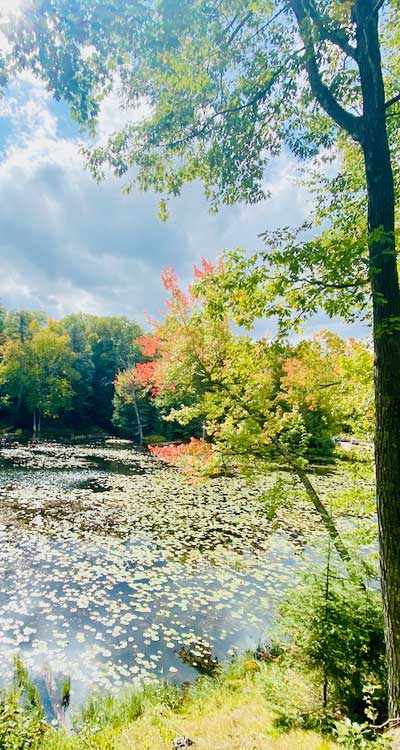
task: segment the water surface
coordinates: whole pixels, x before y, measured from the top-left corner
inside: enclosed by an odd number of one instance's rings
[[[18,652],[35,675],[51,670],[57,680],[63,675],[71,675],[75,705],[85,698],[89,687],[116,689],[136,678],[158,675],[181,682],[195,677],[196,669],[182,661],[182,649],[209,650],[220,660],[246,648],[253,648],[270,636],[276,606],[295,581],[295,571],[304,564],[302,530],[282,513],[278,523],[268,520],[264,504],[258,499],[273,478],[260,480],[251,486],[238,478],[219,478],[202,485],[193,485],[176,471],[139,452],[126,442],[111,440],[100,445],[12,444],[0,450],[0,679],[3,683],[10,678],[12,658]]]

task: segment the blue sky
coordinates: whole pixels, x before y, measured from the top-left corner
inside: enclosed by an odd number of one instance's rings
[[[26,74],[10,86],[0,104],[0,252],[3,271],[0,278],[0,300],[9,308],[41,309],[56,318],[77,311],[108,315],[126,315],[144,324],[146,312],[156,317],[163,308],[163,293],[159,277],[162,268],[172,263],[184,281],[190,281],[193,266],[201,257],[214,258],[224,249],[241,246],[253,250],[261,245],[256,235],[269,227],[301,223],[309,209],[309,199],[304,190],[295,184],[296,163],[285,154],[270,166],[266,180],[272,198],[256,206],[239,206],[223,208],[217,216],[210,216],[199,185],[189,186],[182,196],[171,203],[171,215],[168,223],[160,223],[157,214],[157,196],[132,193],[128,196],[121,194],[122,183],[111,177],[98,186],[86,170],[78,148],[83,136],[63,105],[55,103],[41,84]],[[126,119],[126,113],[119,110],[116,96],[110,96],[103,104],[96,138],[100,143]],[[319,319],[312,323],[313,329],[327,323]],[[341,329],[337,320],[329,326]]]

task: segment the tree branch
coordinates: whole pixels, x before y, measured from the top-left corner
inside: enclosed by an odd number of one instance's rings
[[[244,18],[240,21],[238,25],[231,34],[227,42],[228,46],[230,44],[245,25],[248,20],[252,17],[253,13],[251,11],[245,15]]]
[[[283,12],[289,8],[289,4],[286,4],[281,8],[264,24],[253,33],[244,40],[244,45],[251,41],[257,36],[265,31]]]
[[[361,129],[362,117],[354,115],[346,110],[337,100],[332,93],[327,85],[323,82],[317,61],[316,56],[312,33],[312,23],[310,15],[306,12],[303,0],[290,0],[290,4],[297,21],[300,35],[306,50],[305,68],[307,73],[311,90],[317,101],[326,113],[331,117],[333,121],[351,135],[354,140],[360,140],[361,136]]]
[[[380,11],[380,10],[383,6],[386,0],[377,0],[376,4],[375,5],[372,9],[368,17],[370,17],[374,15],[376,13]]]
[[[231,29],[236,21],[237,21],[239,14],[240,13],[236,13],[233,18],[222,31],[221,36],[222,37],[228,33]]]
[[[348,572],[357,577],[360,586],[363,590],[367,589],[358,571],[346,546],[342,540],[340,534],[332,517],[321,500],[313,484],[297,459],[287,450],[278,437],[273,437],[272,442],[277,450],[285,459],[304,487],[308,496],[312,502],[317,513],[323,521],[329,536]]]
[[[388,109],[395,104],[399,102],[400,102],[400,93],[398,93],[398,94],[394,96],[385,103],[385,107],[386,111]]]
[[[369,279],[358,279],[351,282],[341,282],[343,283],[327,282],[314,278],[304,277],[299,279],[299,283],[305,283],[313,286],[317,286],[323,289],[334,289],[339,290],[352,289],[356,289],[361,288],[365,286],[369,283]]]
[[[328,28],[327,23],[323,21],[322,17],[316,8],[313,0],[306,0],[307,4],[307,11],[319,32],[321,39],[329,41],[337,46],[348,56],[357,62],[357,49],[351,45],[344,29],[337,26],[336,28]]]
[[[325,506],[306,472],[298,460],[282,443],[278,435],[271,437],[271,442],[278,452],[285,460],[293,472],[302,484],[317,513],[321,518],[330,537],[342,561],[349,573],[357,577],[360,587],[365,590],[365,585],[355,566],[350,553],[343,541],[337,528],[334,520]],[[196,353],[195,356],[211,388],[219,387],[233,397],[240,406],[249,416],[257,421],[261,429],[264,427],[266,416],[257,410],[250,410],[249,405],[241,399],[239,395],[235,392],[233,394],[226,382],[211,378],[207,368]]]
[[[192,127],[187,133],[180,138],[174,141],[155,143],[150,144],[153,146],[163,148],[175,148],[197,137],[204,135],[209,127],[211,127],[217,118],[240,112],[264,101],[274,85],[279,79],[282,72],[285,68],[288,60],[285,60],[284,64],[272,74],[266,86],[260,90],[250,99],[242,104],[231,107],[228,106],[212,113],[205,121],[202,125]]]

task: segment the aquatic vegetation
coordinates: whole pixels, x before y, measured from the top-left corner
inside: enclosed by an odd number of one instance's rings
[[[238,477],[213,478],[205,484],[193,486],[180,473],[145,454],[134,451],[129,443],[113,441],[102,444],[72,446],[55,444],[11,445],[1,450],[0,525],[0,677],[4,685],[11,676],[13,655],[22,652],[25,665],[36,675],[43,674],[46,664],[51,665],[59,689],[70,674],[72,709],[83,702],[90,686],[116,691],[132,681],[160,676],[176,683],[195,678],[196,667],[180,657],[201,640],[219,661],[241,650],[254,647],[272,631],[274,613],[288,588],[295,585],[295,571],[307,566],[307,560],[316,562],[316,551],[305,544],[306,537],[316,539],[324,532],[299,490],[293,490],[289,504],[278,507],[272,523],[260,498],[276,481],[276,475],[261,477],[251,484]],[[344,493],[353,480],[339,473],[315,478],[322,492]],[[360,477],[360,485],[365,486],[365,477]]]
[[[211,652],[209,645],[199,638],[198,640],[185,646],[181,646],[177,652],[182,662],[194,667],[199,674],[214,675],[219,671],[219,665],[218,658]]]

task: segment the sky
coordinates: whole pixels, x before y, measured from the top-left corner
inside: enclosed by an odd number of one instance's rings
[[[163,308],[164,294],[160,280],[161,270],[172,263],[184,283],[190,281],[194,262],[198,264],[202,256],[213,259],[225,249],[240,247],[252,250],[262,247],[258,234],[268,228],[298,224],[304,220],[310,208],[310,201],[304,189],[294,184],[298,166],[289,155],[283,154],[270,165],[266,175],[266,186],[271,195],[270,199],[255,206],[240,205],[222,208],[217,216],[210,215],[200,185],[189,186],[179,198],[170,203],[170,219],[164,224],[158,219],[158,196],[136,192],[125,195],[120,191],[124,184],[111,176],[99,186],[87,171],[79,149],[84,137],[70,117],[66,107],[54,101],[41,83],[26,73],[10,85],[0,103],[0,302],[10,309],[40,309],[56,319],[75,311],[103,315],[125,315],[145,326],[148,315],[158,318]],[[95,140],[100,143],[126,120],[126,113],[120,111],[116,95],[110,95],[103,103]],[[319,315],[310,328],[319,328],[327,322]],[[339,321],[333,321],[329,327],[342,331]]]

